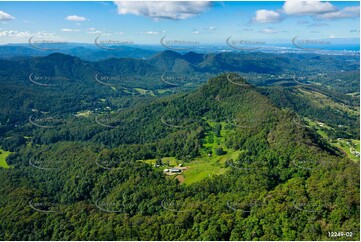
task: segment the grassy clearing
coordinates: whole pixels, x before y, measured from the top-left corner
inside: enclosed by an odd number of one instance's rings
[[[6,159],[11,153],[12,152],[6,151],[5,151],[0,148],[0,167],[5,168],[9,168],[11,167],[7,164]]]
[[[218,137],[214,132],[214,131],[207,132],[203,142],[203,148],[201,152],[202,157],[207,157],[209,153],[211,153],[213,157],[217,157],[216,150],[217,148],[221,148],[225,151],[227,152],[228,151],[225,145],[224,144],[225,138],[228,134],[229,136],[229,131],[226,130],[225,127],[227,124],[226,122],[222,122],[218,123],[207,119],[207,123],[214,129],[218,124],[222,126],[221,127]]]
[[[184,165],[189,168],[183,173],[184,177],[184,184],[189,185],[200,181],[204,179],[213,175],[220,175],[225,173],[229,168],[226,167],[226,163],[227,159],[237,159],[240,151],[228,151],[228,154],[220,156],[200,158],[194,160]]]
[[[161,159],[164,166],[162,167],[154,168],[157,169],[162,170],[169,167],[175,167],[182,163],[182,166],[187,168],[182,174],[179,180],[178,178],[179,174],[176,174],[172,176],[169,176],[169,180],[177,177],[178,180],[187,185],[193,184],[213,175],[218,175],[223,174],[227,171],[226,164],[227,159],[237,159],[240,151],[228,151],[228,153],[224,155],[220,156],[208,157],[201,157],[186,163],[176,159],[173,157],[165,157]],[[138,160],[140,161],[149,164],[153,166],[156,164],[156,159],[149,159],[147,160]]]
[[[167,89],[159,89],[157,90],[159,94],[163,94],[169,92],[170,94],[171,90]]]
[[[201,156],[189,162],[185,162],[178,160],[173,157],[165,157],[161,159],[164,166],[155,169],[163,170],[165,168],[178,166],[180,163],[184,167],[188,168],[181,174],[170,176],[166,176],[170,179],[176,178],[182,183],[188,185],[198,182],[204,179],[213,175],[217,175],[224,174],[229,168],[226,167],[226,160],[231,159],[235,160],[238,158],[240,151],[236,151],[225,148],[224,141],[225,138],[229,133],[231,131],[225,130],[226,123],[224,122],[218,123],[211,121],[206,120],[213,130],[219,123],[221,126],[218,137],[214,132],[214,130],[208,132],[205,137],[203,141],[203,147],[200,152],[201,152]],[[144,162],[153,166],[156,164],[156,159],[142,160]],[[226,154],[217,155],[216,150],[217,148],[222,148]]]
[[[170,166],[176,166],[182,163],[182,161],[178,160],[174,157],[165,157],[161,158],[162,163],[167,167]],[[146,160],[138,160],[140,161],[154,166],[156,163],[156,159],[150,159]]]
[[[357,116],[359,115],[359,108],[357,107],[353,107],[347,106],[341,103],[336,102],[327,96],[321,93],[315,91],[311,91],[302,89],[300,89],[300,95],[306,96],[310,102],[314,104],[316,107],[323,108],[328,107],[337,111],[339,111],[347,113],[350,115]]]
[[[359,140],[351,139],[337,139],[331,140],[323,129],[332,129],[326,124],[322,123],[322,125],[320,125],[320,123],[313,121],[307,118],[303,119],[305,120],[308,125],[308,126],[315,127],[318,134],[319,134],[325,139],[332,145],[343,151],[346,155],[347,154],[348,158],[356,162],[360,162],[360,157],[356,155],[355,151],[360,152],[360,142]]]
[[[360,157],[355,155],[354,151],[360,152],[360,142],[359,140],[349,139],[342,139],[335,141],[331,142],[331,144],[337,147],[346,153],[349,158],[354,161],[360,161]]]
[[[80,111],[75,114],[76,117],[89,117],[92,113],[92,111],[88,110],[84,110],[86,111]]]
[[[361,94],[359,92],[355,92],[353,93],[346,93],[346,95],[353,96],[358,96]]]
[[[154,94],[152,90],[149,90],[141,88],[135,88],[133,89],[139,93],[139,94],[144,95],[149,95],[154,96]]]

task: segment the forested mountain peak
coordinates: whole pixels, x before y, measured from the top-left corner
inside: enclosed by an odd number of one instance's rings
[[[203,61],[204,57],[204,54],[198,53],[191,51],[183,55],[183,58],[189,62],[195,64],[199,63],[199,62]]]
[[[49,61],[58,61],[62,62],[67,61],[78,61],[81,59],[79,58],[71,55],[60,53],[52,53],[45,57],[37,57],[37,59],[39,59]]]
[[[320,142],[315,132],[300,125],[294,114],[280,109],[240,76],[233,73],[224,73],[211,79],[198,90],[154,99],[139,105],[112,110],[111,103],[104,99],[104,108],[72,116],[70,109],[85,101],[74,98],[82,95],[70,92],[68,100],[50,98],[44,100],[55,112],[37,112],[46,108],[42,105],[36,107],[33,102],[26,104],[35,110],[17,128],[18,133],[7,132],[1,147],[15,151],[6,159],[12,170],[0,170],[0,192],[3,198],[0,214],[3,218],[0,223],[0,240],[60,240],[66,238],[84,239],[125,240],[139,239],[152,240],[171,240],[174,233],[177,238],[199,240],[240,240],[245,238],[241,231],[245,231],[263,240],[296,238],[315,239],[323,238],[322,231],[328,231],[329,226],[334,226],[335,230],[356,231],[359,198],[351,193],[339,193],[340,190],[353,190],[359,182],[355,171],[360,167]],[[94,225],[107,223],[107,230],[98,234]],[[224,228],[226,232],[221,235],[206,236],[213,231]],[[77,227],[65,236],[62,229],[67,226]],[[174,176],[165,172],[172,168],[176,170],[185,169]],[[46,229],[46,238],[43,229],[32,229],[41,221]],[[141,226],[149,229],[121,232]],[[307,233],[310,223],[313,231],[317,229],[318,233]],[[210,229],[197,227],[199,223],[205,223]],[[29,219],[12,220],[20,215]],[[212,221],[198,219],[207,216],[211,217]],[[284,233],[282,227],[286,227],[291,233]],[[274,224],[279,225],[273,230],[269,230]],[[39,98],[47,92],[38,92]],[[170,226],[164,231],[161,226]],[[152,231],[158,231],[155,238]],[[98,90],[98,98],[103,98]]]
[[[167,50],[163,51],[159,53],[158,53],[152,57],[153,59],[156,58],[170,58],[174,59],[178,58],[182,58],[182,55],[175,51],[170,50]]]

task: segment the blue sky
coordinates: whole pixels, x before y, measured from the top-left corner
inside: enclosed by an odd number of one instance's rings
[[[157,44],[162,36],[171,39],[198,41],[205,44],[224,43],[226,38],[232,36],[244,39],[277,41],[291,39],[295,36],[312,39],[331,38],[359,38],[359,6],[359,2],[320,2],[316,1],[300,3],[294,0],[287,2],[191,2],[136,2],[132,1],[124,2],[0,2],[0,44],[11,43],[26,43],[30,37],[40,40],[55,39],[69,42],[94,43],[95,38],[99,36],[105,40],[131,41],[137,44]]]

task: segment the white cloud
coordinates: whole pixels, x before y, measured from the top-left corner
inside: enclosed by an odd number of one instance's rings
[[[289,0],[291,1],[286,1],[283,6],[283,10],[285,14],[290,15],[316,15],[335,11],[337,10],[335,6],[328,2],[312,1],[301,1]]]
[[[4,37],[19,38],[28,38],[32,36],[30,32],[26,31],[6,30],[8,31],[0,31],[0,37]]]
[[[275,34],[279,32],[279,31],[276,30],[271,28],[267,28],[265,29],[264,29],[258,32],[261,32],[259,33],[270,34]]]
[[[283,16],[287,15],[292,16],[313,16],[314,20],[321,20],[319,19],[327,20],[347,18],[355,18],[360,16],[360,6],[346,7],[340,10],[329,2],[316,1],[312,0],[306,1],[287,0],[283,5],[282,10],[278,10],[278,11],[262,9],[256,11],[256,15],[252,18],[250,22],[267,23],[274,23],[279,22],[283,20]],[[312,24],[308,27],[319,26],[327,26],[324,24]],[[303,20],[299,20],[297,24],[307,24],[307,21]]]
[[[91,29],[90,27],[86,33],[89,34],[102,34],[102,31],[98,30],[96,30],[96,28],[91,27]]]
[[[49,33],[44,31],[41,31],[34,33],[31,35],[36,37],[43,38],[50,38],[59,37],[54,34],[56,33]]]
[[[63,32],[78,32],[81,30],[77,29],[74,29],[64,28],[60,30]]]
[[[216,31],[216,27],[212,26],[207,27],[200,29],[202,30],[194,29],[193,28],[192,34],[205,34],[214,33],[212,32]]]
[[[50,33],[42,31],[32,33],[28,31],[7,30],[6,30],[2,31],[0,31],[0,37],[7,37],[20,39],[33,37],[38,38],[51,38],[58,37],[54,34],[56,33]]]
[[[195,1],[180,1],[174,2],[148,1],[127,1],[121,2],[117,1],[113,3],[117,5],[119,15],[120,14],[133,14],[139,16],[145,16],[150,17],[156,19],[184,19],[192,17],[197,15],[206,10],[211,4],[210,2],[202,1],[197,2]]]
[[[355,18],[360,16],[360,6],[354,6],[352,7],[346,7],[338,11],[322,14],[317,18],[324,19],[332,19],[351,18]]]
[[[0,10],[0,21],[5,21],[14,20],[15,18],[9,14],[5,12]]]
[[[86,18],[81,16],[73,15],[69,15],[71,16],[67,16],[65,19],[69,21],[75,21],[77,22],[81,21],[85,21],[89,19]]]
[[[280,13],[272,10],[261,9],[256,11],[256,15],[252,18],[251,22],[266,23],[273,23],[280,22],[282,19]]]
[[[103,31],[95,30],[93,31],[88,31],[87,34],[101,34],[102,32]]]
[[[140,34],[153,35],[158,35],[162,33],[158,31],[147,31],[145,32],[140,32]]]

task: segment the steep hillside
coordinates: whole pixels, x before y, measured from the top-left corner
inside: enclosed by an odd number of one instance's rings
[[[211,79],[197,91],[161,98],[129,108],[72,117],[58,116],[54,118],[34,116],[31,123],[18,127],[17,134],[22,134],[25,141],[17,144],[6,160],[11,169],[0,169],[0,194],[2,198],[0,209],[0,239],[5,240],[165,240],[179,239],[188,240],[328,240],[328,231],[350,231],[354,240],[359,240],[359,166],[322,141],[316,133],[303,125],[294,114],[277,108],[270,100],[238,75],[227,73]],[[171,168],[184,171],[174,175],[162,170]]]

